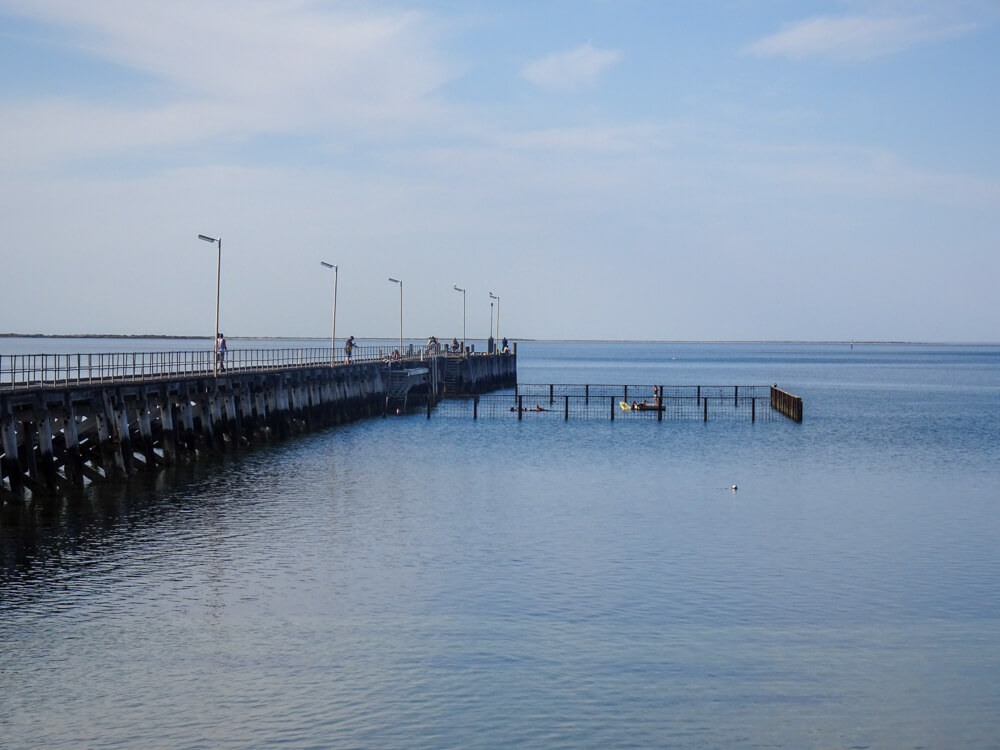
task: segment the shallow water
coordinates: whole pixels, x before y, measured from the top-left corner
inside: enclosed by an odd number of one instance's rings
[[[996,747],[1000,741],[1000,536],[996,488],[1000,473],[1000,347],[840,346],[830,345],[528,344],[518,348],[521,382],[779,384],[805,399],[805,422],[718,422],[467,420],[416,416],[355,423],[92,493],[84,504],[5,508],[0,519],[0,744],[4,747],[349,747],[365,748],[568,747]]]

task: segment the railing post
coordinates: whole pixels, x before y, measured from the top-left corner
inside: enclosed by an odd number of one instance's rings
[[[523,397],[519,395],[517,398],[518,420],[521,421],[523,414]]]
[[[708,398],[706,397],[703,401],[703,421],[707,423],[707,415],[708,407],[707,409],[708,403]]]
[[[614,422],[615,416],[615,398],[613,395],[610,399],[610,405],[611,407],[610,412],[610,420]]]
[[[553,388],[554,388],[553,384],[549,384],[549,404],[551,405],[553,402]]]
[[[751,398],[751,412],[752,422],[755,422],[755,409],[756,397]]]

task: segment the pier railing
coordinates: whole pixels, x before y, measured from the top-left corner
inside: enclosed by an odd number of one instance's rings
[[[0,355],[0,391],[29,387],[155,380],[166,377],[210,375],[214,372],[215,354],[210,350],[191,351]],[[332,352],[330,347],[285,349],[230,349],[218,371],[226,373],[266,371],[296,367],[337,366],[345,364],[346,355],[342,346]],[[355,363],[388,361],[397,347],[383,346],[354,346],[350,361]],[[405,359],[432,357],[425,347],[416,347],[411,345],[400,355]],[[438,356],[455,356],[441,352]]]

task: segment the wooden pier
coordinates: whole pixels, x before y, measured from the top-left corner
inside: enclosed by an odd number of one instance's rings
[[[384,360],[384,352],[358,352],[349,365],[332,359],[330,349],[230,351],[224,371],[213,377],[211,353],[145,353],[126,355],[21,355],[0,357],[0,501],[23,502],[26,496],[50,496],[76,492],[92,483],[109,482],[166,465],[356,419],[406,409],[411,400],[432,405],[444,397],[483,392],[516,385],[516,354],[432,354],[411,348],[397,360]]]

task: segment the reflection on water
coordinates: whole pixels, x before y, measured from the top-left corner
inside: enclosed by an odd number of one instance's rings
[[[78,502],[3,509],[0,519],[0,735],[3,747],[664,747],[993,747],[1000,732],[1000,591],[995,486],[1000,474],[997,410],[1000,379],[993,363],[959,356],[940,365],[900,358],[861,365],[830,364],[837,353],[739,350],[729,360],[710,346],[701,360],[705,382],[757,382],[771,355],[785,385],[806,399],[806,423],[495,422],[411,417],[369,420],[90,492]],[[593,345],[595,381],[647,382],[640,372],[613,379],[601,345]],[[550,360],[533,365],[528,346],[521,372],[571,375],[579,349],[560,374]],[[670,368],[670,345],[646,345],[638,359]]]

